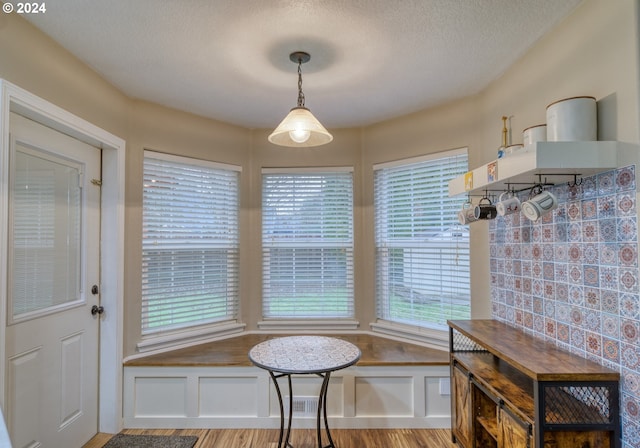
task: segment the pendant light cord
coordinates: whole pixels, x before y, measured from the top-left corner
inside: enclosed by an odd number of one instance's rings
[[[297,106],[300,107],[305,107],[305,98],[304,94],[302,90],[302,73],[301,71],[302,59],[298,58],[298,95]]]

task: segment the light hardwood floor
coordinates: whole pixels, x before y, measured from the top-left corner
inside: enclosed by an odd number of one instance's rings
[[[451,442],[451,437],[449,429],[365,429],[361,430],[347,429],[333,429],[331,433],[337,448],[453,448],[457,446]],[[145,430],[127,429],[122,432],[128,434],[171,435],[197,435],[199,439],[194,448],[276,448],[279,430],[257,429],[191,429]],[[303,429],[292,430],[291,442],[294,448],[317,448],[317,443],[315,430]],[[100,448],[113,436],[109,434],[98,434],[82,448]]]

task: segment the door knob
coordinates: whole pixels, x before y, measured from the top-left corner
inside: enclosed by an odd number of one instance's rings
[[[93,305],[91,309],[91,313],[94,317],[97,314],[101,315],[104,311],[104,307],[103,306]]]

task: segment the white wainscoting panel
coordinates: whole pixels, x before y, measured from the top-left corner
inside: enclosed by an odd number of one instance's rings
[[[182,376],[168,376],[164,377],[160,374],[146,377],[136,377],[133,392],[134,406],[133,410],[135,415],[142,417],[155,417],[159,418],[174,417],[188,417],[187,404],[189,401],[188,386],[188,382],[190,378],[186,375]]]
[[[258,417],[258,407],[256,397],[260,396],[257,377],[199,377],[199,410],[198,415],[202,417]]]
[[[279,428],[280,418],[277,396],[268,372],[255,367],[124,367],[124,428]],[[449,378],[449,366],[396,366],[392,367],[376,366],[362,367],[355,366],[332,373],[328,394],[328,415],[330,428],[448,428],[450,424],[450,395],[440,394],[440,378]],[[295,375],[292,381],[294,397],[312,397],[318,395],[322,379],[315,375]],[[315,414],[294,416],[292,428],[315,428]],[[279,381],[284,401],[289,394],[286,378]]]
[[[383,376],[364,376],[356,379],[355,387],[356,395],[356,417],[382,417],[386,416],[401,417],[411,417],[414,413],[414,390],[413,377],[409,376],[381,377]]]
[[[424,416],[428,419],[450,419],[450,399],[451,401],[450,389],[442,390],[441,383],[443,378],[429,377],[425,377],[425,395],[429,398],[425,401]],[[449,383],[449,379],[448,376],[444,382]]]

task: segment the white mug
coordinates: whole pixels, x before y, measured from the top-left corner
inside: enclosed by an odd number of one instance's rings
[[[499,196],[499,201],[496,205],[497,212],[500,216],[504,216],[519,212],[521,209],[521,205],[520,200],[509,192],[504,192]],[[504,196],[507,195],[507,197]]]
[[[522,210],[525,216],[530,220],[534,221],[558,207],[558,201],[555,195],[548,191],[543,191],[522,204]]]
[[[462,208],[458,213],[458,220],[461,225],[466,225],[476,221],[478,220],[475,216],[475,211],[473,207],[471,202],[466,202],[462,207]]]

